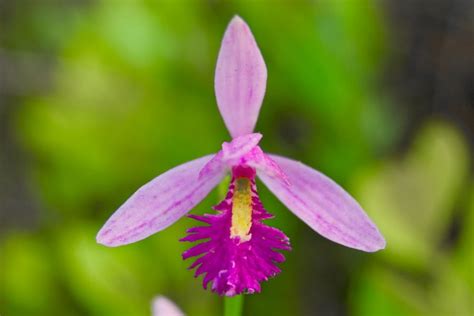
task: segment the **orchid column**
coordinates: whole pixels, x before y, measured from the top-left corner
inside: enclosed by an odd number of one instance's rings
[[[99,243],[109,246],[118,246],[138,241],[166,228],[186,214],[195,206],[229,173],[232,179],[226,197],[215,207],[216,213],[202,216],[189,215],[193,218],[208,225],[190,228],[186,237],[182,241],[203,241],[185,252],[183,258],[198,257],[191,267],[196,269],[196,276],[203,275],[203,287],[211,286],[211,290],[221,295],[232,296],[243,293],[255,293],[261,290],[260,283],[279,273],[278,263],[284,261],[284,256],[278,251],[290,249],[289,239],[279,230],[268,226],[262,222],[272,217],[265,209],[258,195],[256,180],[257,176],[290,211],[321,235],[342,245],[368,252],[376,251],[385,247],[384,238],[356,201],[336,183],[317,171],[299,162],[283,157],[264,153],[258,144],[263,135],[253,132],[265,93],[267,74],[265,63],[249,27],[241,18],[236,16],[231,21],[224,35],[216,67],[215,88],[218,107],[232,138],[231,142],[223,142],[221,150],[214,154],[185,163],[159,176],[143,186],[126,201],[111,217],[100,231],[97,237]]]

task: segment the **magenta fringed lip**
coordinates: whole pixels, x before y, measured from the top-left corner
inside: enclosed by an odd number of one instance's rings
[[[194,246],[183,253],[183,259],[200,256],[189,268],[196,268],[195,277],[204,274],[203,287],[207,288],[209,282],[212,283],[211,290],[221,295],[231,296],[246,293],[255,293],[261,291],[260,282],[265,281],[279,273],[280,269],[275,265],[284,261],[284,257],[278,250],[291,250],[288,237],[278,229],[265,225],[262,221],[274,217],[265,210],[258,196],[255,180],[255,169],[244,165],[240,165],[232,168],[232,177],[227,195],[223,201],[213,208],[219,213],[213,215],[207,214],[203,216],[191,215],[188,216],[209,225],[190,228],[186,237],[180,240],[192,242],[204,239],[208,240]],[[234,206],[236,185],[242,187],[236,189],[244,192],[239,194],[249,194],[247,209],[241,205]],[[235,218],[244,215],[236,213],[250,211],[249,223]],[[241,232],[242,236],[232,231],[235,225],[240,225],[244,228]],[[247,192],[245,185],[249,185]]]
[[[222,148],[216,153],[196,159],[178,166],[157,177],[138,189],[108,220],[97,235],[97,242],[110,247],[120,246],[141,240],[168,227],[185,215],[207,196],[229,172],[233,176],[226,198],[214,208],[218,213],[191,217],[208,225],[190,228],[186,237],[182,241],[200,242],[183,254],[184,259],[198,257],[190,268],[196,268],[195,276],[204,275],[203,284],[205,289],[210,282],[212,291],[224,295],[259,292],[261,282],[279,273],[278,264],[285,260],[280,250],[290,250],[289,239],[279,230],[268,226],[262,222],[272,217],[264,208],[258,196],[255,182],[256,176],[294,214],[320,235],[345,246],[368,252],[378,251],[386,246],[384,238],[356,200],[330,178],[298,161],[264,152],[258,145],[263,135],[254,131],[266,89],[267,69],[259,48],[247,24],[240,17],[234,16],[225,32],[217,62],[214,82],[217,105],[232,139],[222,144]]]

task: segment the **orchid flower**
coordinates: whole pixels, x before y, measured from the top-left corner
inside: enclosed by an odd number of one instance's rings
[[[169,299],[161,295],[154,298],[152,304],[152,316],[183,316],[185,315],[174,302]]]
[[[256,183],[257,176],[284,205],[310,227],[321,235],[339,244],[371,253],[385,247],[385,240],[358,203],[341,187],[323,174],[297,161],[280,156],[264,153],[258,144],[263,135],[253,132],[265,93],[267,72],[261,53],[247,24],[236,15],[227,27],[218,56],[215,78],[215,91],[218,107],[232,138],[231,142],[223,142],[221,151],[183,164],[168,171],[147,183],[129,198],[110,218],[98,234],[97,241],[102,244],[113,247],[136,242],[168,227],[190,211],[230,172],[231,178],[228,192],[223,201],[214,207],[217,213],[190,217],[208,225],[190,228],[186,237],[180,240],[192,242],[204,240],[183,253],[183,258],[199,257],[189,268],[196,268],[195,277],[204,274],[203,287],[211,283],[211,290],[221,295],[231,296],[243,293],[252,293],[261,291],[260,283],[281,272],[277,265],[286,259],[279,251],[290,250],[289,238],[281,231],[266,225],[261,221],[274,217],[264,209],[259,198]]]

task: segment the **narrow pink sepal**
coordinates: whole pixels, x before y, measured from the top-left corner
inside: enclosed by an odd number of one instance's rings
[[[281,168],[288,177],[291,184],[288,186],[263,172],[257,171],[261,180],[286,206],[291,211],[319,234],[333,241],[349,247],[369,252],[373,252],[384,248],[386,244],[384,239],[373,222],[369,218],[355,199],[351,197],[348,193],[332,180],[319,172],[299,162],[286,158],[274,155],[269,155]]]
[[[227,28],[223,38],[216,66],[215,81],[215,90],[218,107],[226,125],[232,137],[236,137],[251,133],[254,129],[266,89],[267,70],[262,56],[255,40],[247,24],[240,17],[235,16],[231,21]]]
[[[200,171],[213,155],[210,155],[188,162],[172,169],[157,177],[143,186],[128,199],[109,219],[99,232],[96,239],[98,243],[113,247],[128,244],[145,238],[171,225],[195,206],[218,184],[225,174],[225,170],[223,169],[198,177]]]
[[[184,316],[185,314],[180,310],[176,304],[169,299],[163,296],[158,296],[153,299],[152,306],[152,315],[155,316]]]

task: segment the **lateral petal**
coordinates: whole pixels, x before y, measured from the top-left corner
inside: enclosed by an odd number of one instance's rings
[[[224,168],[216,168],[213,172],[199,176],[199,172],[205,164],[209,162],[213,155],[209,155],[186,163],[169,170],[143,186],[130,197],[108,220],[97,235],[97,242],[107,246],[113,247],[136,242],[168,227],[184,215],[196,205],[218,184],[225,174]]]
[[[375,225],[366,214],[356,200],[352,197],[342,188],[332,180],[321,173],[297,161],[274,155],[269,155],[281,168],[288,178],[290,186],[261,171],[257,171],[261,180],[283,203],[286,207],[313,229],[324,237],[348,247],[370,252],[385,248],[385,241]]]

